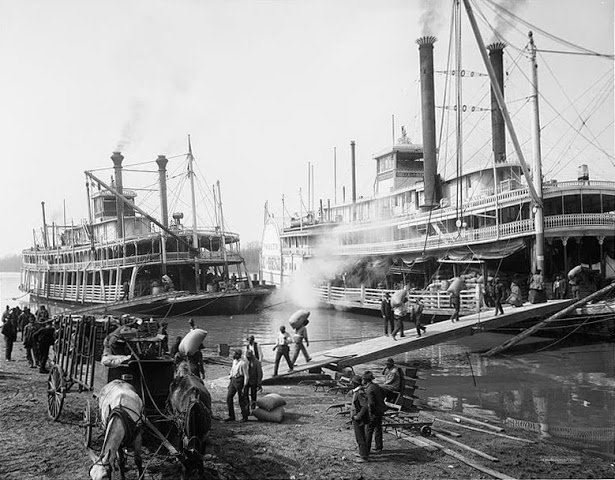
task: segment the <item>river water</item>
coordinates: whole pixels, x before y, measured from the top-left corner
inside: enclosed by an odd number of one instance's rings
[[[550,348],[546,348],[554,339],[530,338],[523,347],[508,355],[489,359],[479,354],[504,341],[508,336],[492,333],[481,333],[474,336],[425,348],[394,357],[396,361],[419,367],[420,385],[426,389],[416,391],[419,404],[463,414],[501,421],[534,432],[536,439],[541,439],[613,458],[615,447],[615,343],[605,343],[578,345],[560,343]],[[213,352],[219,344],[228,344],[231,348],[244,346],[247,335],[254,334],[261,347],[265,362],[272,362],[274,357],[272,347],[280,325],[284,325],[296,307],[282,299],[278,303],[274,297],[274,306],[258,314],[233,316],[194,317],[197,327],[207,330],[206,348]],[[324,309],[313,309],[309,323],[310,352],[318,352],[383,334],[381,318]],[[18,290],[19,273],[0,273],[0,304],[12,306],[28,301]],[[188,332],[188,317],[168,318],[170,339]],[[356,373],[370,369],[378,374],[384,362],[355,366]]]

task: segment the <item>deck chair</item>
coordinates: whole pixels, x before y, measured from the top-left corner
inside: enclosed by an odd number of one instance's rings
[[[343,375],[336,375],[336,384],[328,388],[327,393],[336,393],[334,394],[341,393],[346,394],[350,392],[354,387],[351,380],[351,377]]]

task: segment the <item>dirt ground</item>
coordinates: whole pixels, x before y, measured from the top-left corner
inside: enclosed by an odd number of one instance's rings
[[[313,386],[292,384],[265,385],[263,393],[280,393],[287,401],[285,420],[281,424],[260,422],[253,417],[246,423],[226,423],[225,380],[213,381],[229,374],[228,360],[216,358],[206,366],[207,384],[212,394],[214,418],[205,463],[206,479],[449,479],[494,478],[466,464],[442,450],[429,451],[391,433],[384,434],[384,453],[371,455],[369,463],[355,463],[356,444],[347,417],[337,416],[326,407],[349,400],[342,395],[315,392]],[[53,422],[47,416],[46,393],[47,376],[29,368],[21,344],[16,344],[12,362],[4,361],[4,345],[0,349],[0,478],[8,480],[87,478],[91,462],[82,443],[82,414],[86,399],[92,399],[92,393],[73,391],[67,394],[59,421]],[[499,461],[493,462],[432,436],[431,440],[475,463],[514,478],[613,478],[615,472],[612,462],[536,440],[529,432],[507,427],[504,434],[537,441],[531,444],[448,425],[441,426],[462,434],[456,440],[496,457]],[[144,459],[145,480],[180,479],[181,468],[153,436],[145,437]],[[420,414],[450,420],[452,416],[445,412],[429,412]],[[137,472],[129,457],[127,479],[137,479]],[[94,447],[100,449],[102,443],[101,430],[96,428]]]

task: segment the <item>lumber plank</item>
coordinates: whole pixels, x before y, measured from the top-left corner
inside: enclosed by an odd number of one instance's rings
[[[534,441],[512,436],[492,431],[470,426],[444,420],[439,418],[434,418],[439,422],[475,431],[488,434],[519,441],[532,444],[536,442]]]
[[[444,435],[438,433],[434,433],[435,437],[440,439],[446,441],[471,452],[476,454],[493,462],[497,462],[500,460],[497,458],[492,456],[472,447],[466,445],[458,441],[452,439]]]
[[[450,436],[457,437],[461,437],[462,435],[456,432],[442,428],[438,427],[432,427],[432,431],[433,431],[446,434]]]
[[[474,424],[488,428],[498,432],[503,432],[504,428],[489,424],[489,423],[484,422],[467,417],[455,414],[453,417],[456,421],[457,419],[461,420]]]

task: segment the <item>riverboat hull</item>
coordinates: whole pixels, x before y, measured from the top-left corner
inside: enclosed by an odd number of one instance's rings
[[[263,307],[273,290],[266,287],[256,287],[250,290],[244,291],[207,292],[196,294],[185,292],[172,292],[156,295],[149,295],[129,300],[103,304],[76,304],[71,302],[51,301],[43,297],[34,295],[30,297],[31,302],[50,306],[53,311],[80,314],[92,313],[107,314],[127,314],[139,316],[159,317],[176,316],[189,316],[235,315],[253,313]]]

